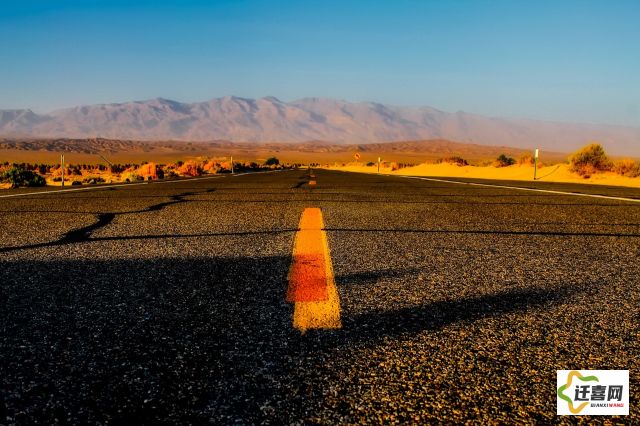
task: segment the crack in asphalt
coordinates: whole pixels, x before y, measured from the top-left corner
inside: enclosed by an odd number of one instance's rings
[[[187,192],[180,194],[169,196],[170,200],[161,203],[155,204],[140,210],[134,211],[114,213],[102,213],[96,215],[97,221],[89,225],[69,231],[60,238],[54,241],[23,246],[6,247],[0,248],[0,253],[15,251],[24,249],[28,249],[57,246],[92,241],[91,236],[94,232],[107,226],[119,215],[141,214],[143,213],[159,211],[171,205],[193,201],[185,199],[185,197],[214,192],[216,188],[210,188],[204,191],[194,192]]]
[[[345,232],[368,233],[375,233],[379,232],[390,233],[402,233],[449,234],[479,234],[502,235],[523,235],[546,236],[567,236],[590,237],[632,237],[639,238],[640,234],[620,233],[575,232],[561,231],[531,231],[509,230],[469,230],[453,229],[449,230],[445,229],[377,229],[347,228],[325,228],[324,230],[328,232]]]

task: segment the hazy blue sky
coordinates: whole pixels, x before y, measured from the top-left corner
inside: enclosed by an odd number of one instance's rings
[[[402,105],[428,105],[447,111],[463,110],[487,115],[640,125],[640,1],[494,1],[326,1],[53,1],[2,1],[0,9],[0,108],[31,108],[40,113],[71,105],[147,99],[161,97],[190,102],[228,95],[255,97],[272,95],[287,101],[308,96],[331,97],[355,101],[369,100]]]

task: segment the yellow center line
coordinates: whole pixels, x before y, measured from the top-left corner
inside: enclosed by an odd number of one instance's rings
[[[293,327],[304,333],[309,329],[330,329],[341,328],[339,295],[335,284],[329,248],[321,211],[319,208],[307,208],[303,211],[300,221],[299,230],[296,234],[293,252],[293,258],[289,274],[289,286],[287,292],[287,301],[294,303]]]

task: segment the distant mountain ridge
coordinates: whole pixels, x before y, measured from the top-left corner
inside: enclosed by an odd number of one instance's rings
[[[143,101],[82,106],[54,111],[48,114],[37,114],[29,110],[0,110],[0,136],[15,136],[82,138],[102,137],[114,139],[165,140],[169,139],[195,141],[226,140],[238,142],[296,142],[319,141],[335,144],[356,144],[434,139],[445,139],[482,145],[505,146],[527,149],[538,147],[547,150],[570,152],[592,140],[601,141],[611,154],[640,156],[640,127],[562,123],[521,119],[493,118],[463,112],[449,113],[429,107],[407,107],[386,105],[372,102],[352,102],[323,98],[307,98],[290,102],[284,102],[274,97],[251,99],[229,96],[204,102],[184,103],[161,98]]]
[[[16,137],[4,138],[0,137],[0,157],[9,158],[13,157],[15,162],[43,162],[52,161],[61,153],[70,154],[68,158],[73,158],[77,161],[102,161],[99,156],[104,155],[116,161],[128,162],[143,161],[160,162],[178,158],[182,159],[196,157],[227,157],[231,155],[236,159],[251,160],[263,160],[274,155],[286,162],[306,162],[327,163],[353,161],[355,152],[362,154],[361,162],[375,161],[378,156],[387,161],[405,162],[411,164],[437,160],[448,157],[461,157],[473,163],[484,162],[495,159],[502,154],[518,158],[524,154],[531,154],[531,150],[509,147],[472,144],[443,140],[400,141],[369,144],[333,144],[313,142],[291,143],[272,143],[234,142],[223,140],[192,142],[163,140],[153,141],[145,141],[93,138],[76,139],[68,138],[22,138]],[[545,164],[566,160],[567,153],[544,151],[543,156]]]

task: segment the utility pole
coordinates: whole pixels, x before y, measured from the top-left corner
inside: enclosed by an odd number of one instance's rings
[[[64,156],[62,153],[61,158],[61,170],[62,172],[61,177],[62,179],[61,184],[63,188],[65,183],[64,177],[65,167]]]
[[[534,161],[534,182],[537,178],[537,165],[539,154],[539,149],[536,148],[535,150]]]
[[[110,165],[112,168],[113,166],[113,164],[106,158],[101,154],[99,152],[97,155]]]

